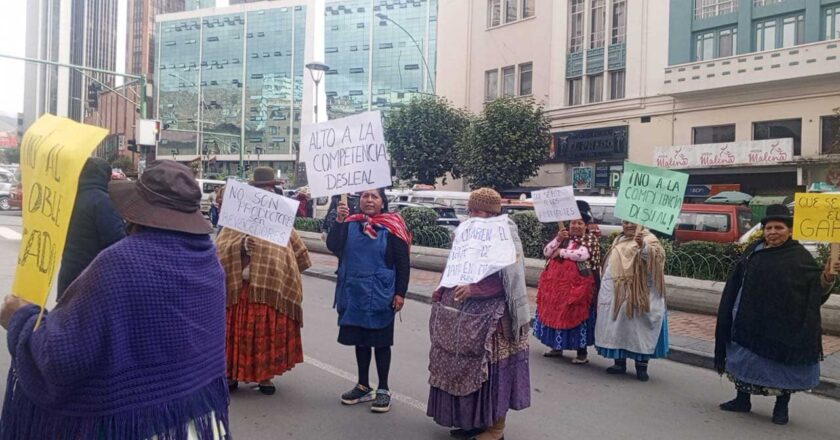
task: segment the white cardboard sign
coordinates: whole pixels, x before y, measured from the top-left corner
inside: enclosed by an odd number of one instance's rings
[[[455,236],[441,281],[441,286],[450,288],[455,286],[476,283],[490,275],[516,262],[516,251],[508,221],[508,215],[503,215],[498,217],[486,218],[472,218],[460,224],[455,232]]]
[[[302,126],[300,151],[301,161],[305,163],[309,187],[314,198],[356,192],[392,186],[389,158],[384,138],[380,111],[373,111],[317,124],[308,124]]]
[[[580,219],[581,217],[574,195],[574,191],[572,186],[564,186],[566,187],[551,188],[532,192],[532,198],[535,210],[539,220],[544,223],[564,221]]]
[[[222,207],[219,218],[219,224],[246,234],[263,239],[282,246],[286,246],[290,238],[299,203],[298,201],[251,186],[231,179],[227,181]]]

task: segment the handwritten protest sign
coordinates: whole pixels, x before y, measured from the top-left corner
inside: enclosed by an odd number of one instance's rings
[[[12,290],[14,294],[28,301],[42,306],[46,304],[58,264],[64,250],[70,219],[74,208],[81,170],[93,151],[107,134],[107,130],[75,122],[71,120],[47,114],[40,118],[27,130],[21,145],[20,167],[22,183],[26,197],[22,215],[23,223],[23,233]]]
[[[299,202],[231,179],[227,182],[218,224],[246,234],[263,239],[282,246],[286,246],[290,238]]]
[[[797,240],[840,243],[840,194],[796,193],[795,199],[793,237]]]
[[[306,164],[306,175],[313,197],[329,196],[385,187],[392,185],[388,152],[385,145],[380,112],[374,111],[316,124],[303,125],[301,137],[301,161]]]
[[[538,219],[542,222],[554,222],[580,219],[581,217],[574,195],[574,191],[572,186],[565,186],[567,187],[551,188],[532,192],[532,198]]]
[[[441,286],[446,287],[475,283],[511,264],[516,263],[516,252],[509,224],[507,215],[503,215],[486,219],[482,218],[472,218],[462,223],[455,232],[455,236],[441,281]]]
[[[645,166],[625,161],[618,198],[615,210],[615,216],[623,220],[638,224],[668,234],[672,234],[681,209],[688,180],[687,174],[660,168]]]

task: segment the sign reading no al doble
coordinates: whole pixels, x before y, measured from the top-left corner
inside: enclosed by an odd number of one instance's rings
[[[795,193],[794,222],[793,237],[797,240],[840,243],[840,194]]]
[[[20,167],[22,183],[26,197],[23,209],[23,233],[12,290],[14,294],[28,301],[42,306],[46,304],[50,289],[54,280],[58,262],[64,250],[70,220],[74,207],[81,170],[95,148],[107,136],[107,130],[75,122],[68,119],[46,114],[37,120],[27,131],[21,144]]]
[[[570,186],[565,187],[551,188],[532,192],[532,198],[537,217],[542,222],[554,222],[580,219],[581,217],[574,195],[574,189]]]
[[[290,238],[299,202],[295,200],[276,194],[230,179],[226,185],[222,207],[219,218],[219,224],[249,235],[266,240],[281,246],[286,246]]]
[[[498,217],[486,218],[472,218],[462,223],[455,232],[455,236],[441,281],[441,286],[448,287],[475,283],[496,272],[516,262],[516,252],[509,224],[507,214]]]
[[[654,167],[645,166],[625,161],[623,174],[615,210],[615,216],[623,220],[638,224],[668,234],[672,234],[681,209],[688,180],[687,174]]]
[[[313,196],[317,197],[356,192],[390,186],[392,184],[388,152],[385,144],[380,112],[374,111],[317,124],[303,125],[301,137],[301,161],[305,162],[307,179]]]

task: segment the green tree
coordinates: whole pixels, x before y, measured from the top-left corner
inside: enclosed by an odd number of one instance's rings
[[[20,164],[20,148],[8,148],[3,150],[2,154],[2,158],[5,164]]]
[[[413,99],[409,104],[393,114],[386,120],[385,135],[391,157],[396,165],[398,178],[424,184],[434,184],[438,178],[445,177],[448,172],[458,177],[455,160],[455,146],[469,122],[467,113],[463,110],[454,108],[447,100],[435,96],[425,95]]]
[[[499,189],[515,187],[535,175],[548,155],[550,144],[550,125],[542,107],[529,100],[510,98],[500,98],[485,105],[483,113],[478,117],[473,119],[465,131],[457,147],[457,161],[459,170],[471,188],[488,187]]]
[[[120,156],[113,160],[112,160],[111,164],[112,168],[120,168],[123,172],[127,173],[132,172],[134,168],[132,158],[125,156]]]

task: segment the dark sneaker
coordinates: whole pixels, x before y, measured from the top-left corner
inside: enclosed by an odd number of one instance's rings
[[[387,413],[390,409],[390,392],[386,390],[377,390],[375,399],[370,410],[377,413]]]
[[[465,429],[458,429],[450,430],[450,435],[457,438],[468,439],[479,435],[485,431],[481,429],[463,430]]]
[[[345,405],[354,405],[359,403],[368,402],[374,400],[374,394],[372,389],[359,384],[351,390],[341,395],[341,403]]]

